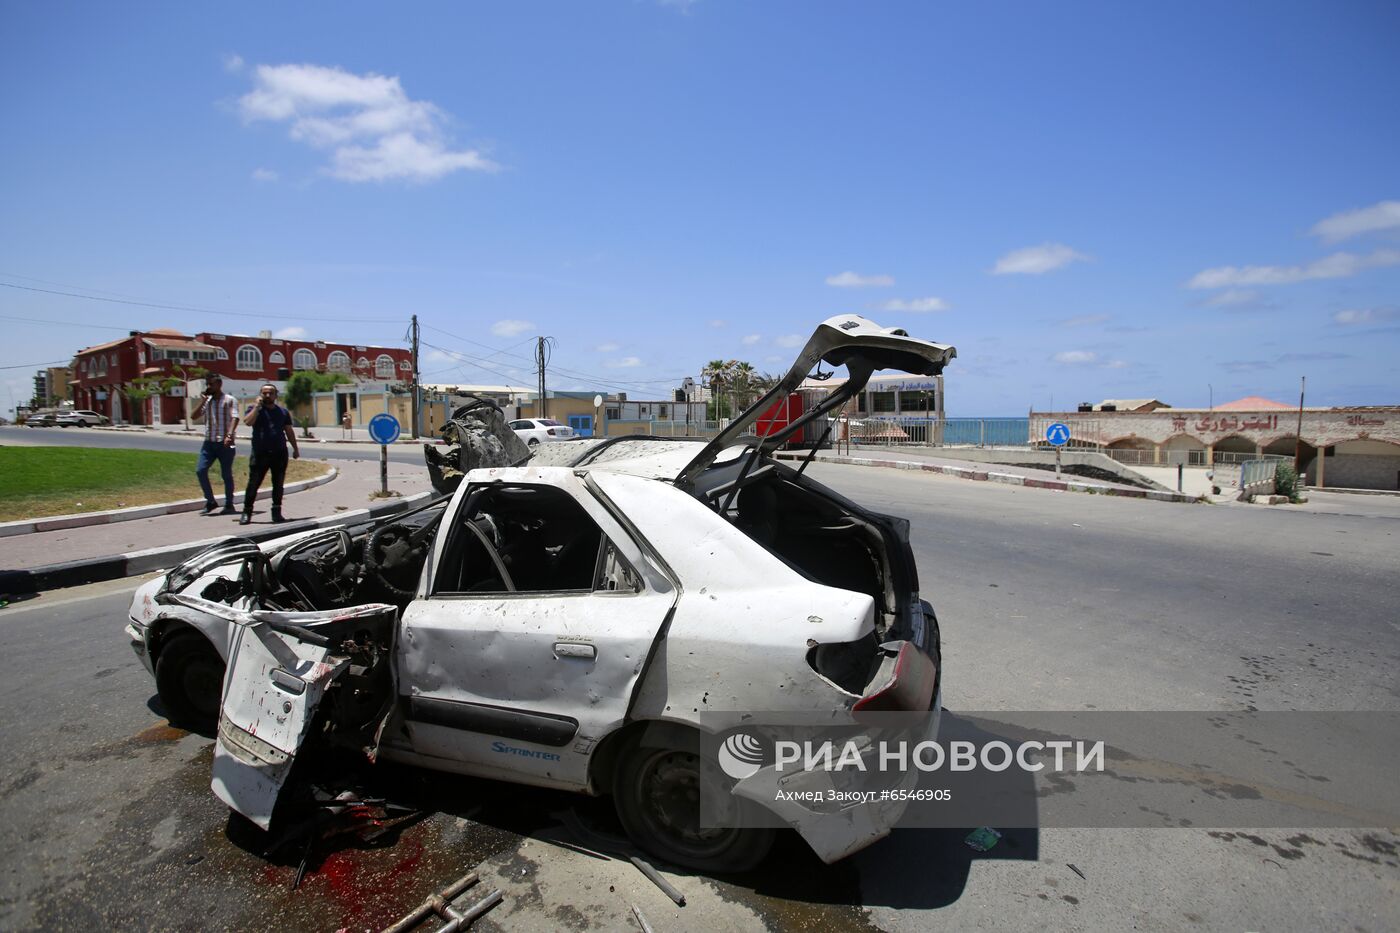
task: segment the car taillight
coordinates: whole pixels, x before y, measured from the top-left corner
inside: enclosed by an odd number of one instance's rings
[[[557,436],[558,431],[554,428],[547,429],[547,434],[550,436]]]
[[[925,711],[930,708],[937,679],[937,669],[932,659],[921,651],[910,641],[888,643],[880,647],[887,655],[865,693],[853,706],[853,710],[859,712],[909,711]]]

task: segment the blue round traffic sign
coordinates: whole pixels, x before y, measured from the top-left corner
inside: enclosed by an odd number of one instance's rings
[[[372,417],[367,424],[368,433],[373,441],[382,445],[392,444],[397,440],[401,433],[400,425],[396,418],[386,413],[381,413]]]
[[[1058,447],[1064,446],[1070,439],[1070,428],[1064,422],[1054,422],[1047,427],[1046,432],[1046,440],[1052,445]]]

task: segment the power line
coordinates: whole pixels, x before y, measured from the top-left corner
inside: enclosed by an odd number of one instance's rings
[[[56,366],[68,361],[59,360],[61,361],[51,361],[27,364],[0,366],[0,370],[24,369],[42,366]]]
[[[284,319],[286,315],[216,309],[119,298],[27,286],[9,282],[0,282],[0,286],[32,292],[156,309],[194,313],[262,319]],[[297,315],[298,320],[350,323],[400,323],[402,319],[377,319]]]
[[[4,315],[0,315],[0,319],[6,320],[44,324],[62,325],[125,331],[130,329],[109,325],[101,325],[67,321],[60,321],[48,319],[37,319]]]
[[[504,379],[508,385],[517,382],[519,377],[512,377],[483,365],[478,360],[463,354],[422,340],[422,345],[429,347],[470,365]]]
[[[625,391],[639,389],[650,391],[650,386],[657,384],[677,384],[685,377],[669,377],[650,380],[628,380],[608,378],[597,374],[574,370],[556,365],[551,368],[556,372],[574,379],[591,381],[602,387],[611,387]],[[509,355],[529,364],[533,367],[536,363],[535,359],[522,354],[508,353],[506,349],[492,347],[470,338],[466,338],[431,325],[422,326],[458,340],[492,350],[497,354]],[[533,342],[536,338],[529,338],[526,342]]]

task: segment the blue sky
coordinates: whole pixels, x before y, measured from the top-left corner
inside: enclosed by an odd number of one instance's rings
[[[410,313],[424,324],[426,381],[531,383],[531,338],[555,337],[553,386],[660,395],[713,358],[739,358],[779,372],[818,320],[852,311],[960,349],[947,374],[950,415],[1008,415],[1106,397],[1156,396],[1181,407],[1255,394],[1291,400],[1306,374],[1311,404],[1400,404],[1400,53],[1400,7],[1393,3],[965,4],[617,0],[592,3],[408,4],[0,4],[0,284],[0,375],[17,402],[27,399],[33,368],[137,328],[289,333],[356,342],[402,344]]]

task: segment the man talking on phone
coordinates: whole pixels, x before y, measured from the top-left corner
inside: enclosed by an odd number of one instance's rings
[[[208,377],[207,386],[192,416],[196,420],[203,416],[205,421],[205,438],[201,446],[196,473],[206,503],[201,515],[223,514],[234,515],[233,497],[234,491],[232,466],[235,456],[235,438],[237,426],[236,399],[222,391],[222,378],[215,373]],[[208,476],[209,471],[214,462],[219,463],[224,487],[224,507],[220,513]]]
[[[288,443],[290,443],[292,458],[299,459],[299,449],[289,411],[277,403],[278,390],[275,384],[267,383],[261,387],[258,404],[250,406],[242,420],[252,428],[252,451],[249,466],[249,479],[244,498],[243,512],[238,524],[246,525],[252,522],[253,505],[263,478],[270,472],[272,479],[271,519],[275,524],[285,521],[282,511],[283,485],[288,462]]]

